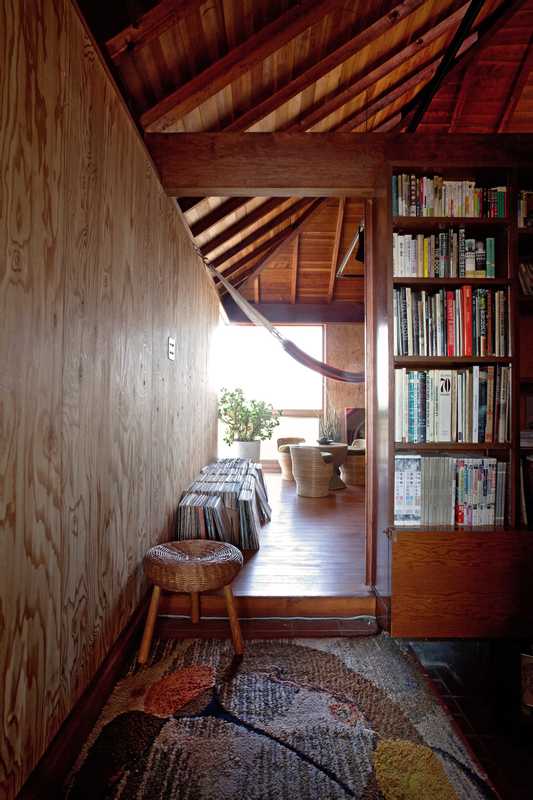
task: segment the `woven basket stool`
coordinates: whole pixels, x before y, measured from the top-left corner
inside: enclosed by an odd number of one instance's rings
[[[200,619],[199,592],[223,588],[224,592],[234,648],[237,655],[242,655],[244,647],[239,621],[235,609],[231,583],[242,567],[243,559],[241,552],[231,544],[221,542],[202,540],[173,541],[172,542],[155,546],[148,551],[144,559],[144,572],[153,585],[152,595],[138,658],[140,664],[146,663],[149,653],[158,610],[161,590],[191,594],[191,621],[196,624]]]

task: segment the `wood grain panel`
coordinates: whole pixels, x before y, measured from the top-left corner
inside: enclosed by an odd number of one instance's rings
[[[218,319],[217,297],[172,205],[163,192],[144,149],[70,3],[40,1],[32,4],[6,3],[0,33],[3,86],[0,109],[0,159],[3,167],[0,195],[0,366],[0,538],[1,590],[0,706],[3,710],[0,752],[0,796],[12,799],[90,680],[136,607],[144,587],[140,563],[147,546],[170,536],[179,491],[216,450],[216,403],[207,381],[211,337]],[[177,337],[177,361],[166,359],[167,336]]]
[[[531,580],[533,565],[533,538],[530,532],[477,532],[473,531],[440,533],[403,531],[393,534],[392,553],[392,635],[404,637],[473,637],[530,636],[533,631],[533,586]]]
[[[365,372],[364,323],[350,325],[338,324],[325,324],[324,331],[325,359],[327,363],[354,372]],[[365,408],[365,384],[351,384],[325,379],[325,409],[337,411],[341,424],[343,441],[346,441],[346,432],[344,422],[346,407]]]

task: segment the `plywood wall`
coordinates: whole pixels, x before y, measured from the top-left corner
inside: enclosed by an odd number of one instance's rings
[[[324,345],[325,359],[327,363],[345,370],[365,373],[364,326],[363,322],[353,324],[328,324],[324,326]],[[350,407],[365,408],[365,384],[349,384],[327,379],[325,383],[325,410],[335,410],[339,416],[341,422],[343,441],[346,435],[344,422],[345,408]]]
[[[12,799],[94,673],[144,592],[140,558],[151,544],[169,537],[179,491],[216,451],[216,400],[208,384],[209,343],[218,318],[217,300],[170,201],[164,195],[125,112],[68,0],[2,0],[0,7],[0,328],[0,796]],[[173,364],[165,356],[168,335],[177,338],[177,359]]]

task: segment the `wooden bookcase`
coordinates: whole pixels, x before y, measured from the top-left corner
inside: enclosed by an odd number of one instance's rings
[[[525,428],[527,415],[526,407],[533,402],[533,295],[525,295],[519,282],[517,289],[517,318],[518,340],[523,343],[520,352],[518,375],[519,406],[518,411],[520,429]],[[533,261],[533,227],[517,227],[517,266],[522,260]],[[523,189],[533,191],[533,170],[521,170],[516,177],[516,188],[518,193]],[[533,454],[533,446],[520,446],[520,457]],[[528,528],[533,531],[533,519],[528,519]],[[530,498],[529,506],[530,516],[533,505],[533,498]],[[520,491],[519,484],[516,492]],[[518,513],[520,517],[520,505]]]
[[[383,604],[392,635],[409,637],[454,637],[517,636],[533,633],[533,597],[530,587],[533,574],[533,535],[519,529],[519,466],[520,392],[521,388],[520,351],[521,315],[533,312],[533,305],[519,297],[518,268],[518,247],[521,236],[531,236],[519,232],[515,207],[518,171],[512,167],[495,170],[489,167],[456,170],[405,163],[391,165],[388,196],[391,251],[393,233],[430,234],[444,229],[464,227],[472,237],[490,235],[496,239],[496,278],[421,278],[392,276],[392,256],[388,257],[387,294],[389,377],[388,399],[390,416],[387,463],[389,478],[388,512],[391,523],[394,518],[394,474],[396,453],[408,453],[476,457],[491,456],[508,462],[506,522],[504,526],[465,528],[451,525],[398,527],[391,524],[386,533],[388,540],[388,596]],[[509,364],[511,368],[510,433],[508,442],[486,443],[395,443],[394,418],[396,369],[451,369],[476,365]],[[465,285],[507,290],[510,330],[510,355],[503,357],[446,357],[394,356],[393,322],[393,288],[401,286],[417,289],[457,288]],[[481,186],[506,185],[509,199],[509,215],[502,218],[392,216],[392,174],[411,173],[420,176],[438,174],[449,180],[474,180]]]

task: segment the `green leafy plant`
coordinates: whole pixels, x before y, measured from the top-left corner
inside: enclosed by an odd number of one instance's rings
[[[334,409],[321,415],[319,422],[319,435],[320,439],[329,442],[339,442],[341,439],[341,430],[340,421],[337,413]]]
[[[243,441],[266,440],[270,439],[274,428],[279,425],[279,419],[281,412],[274,409],[272,405],[263,401],[251,400],[246,400],[242,389],[228,390],[223,388],[220,395],[218,417],[226,426],[224,442],[229,445],[236,441]]]

